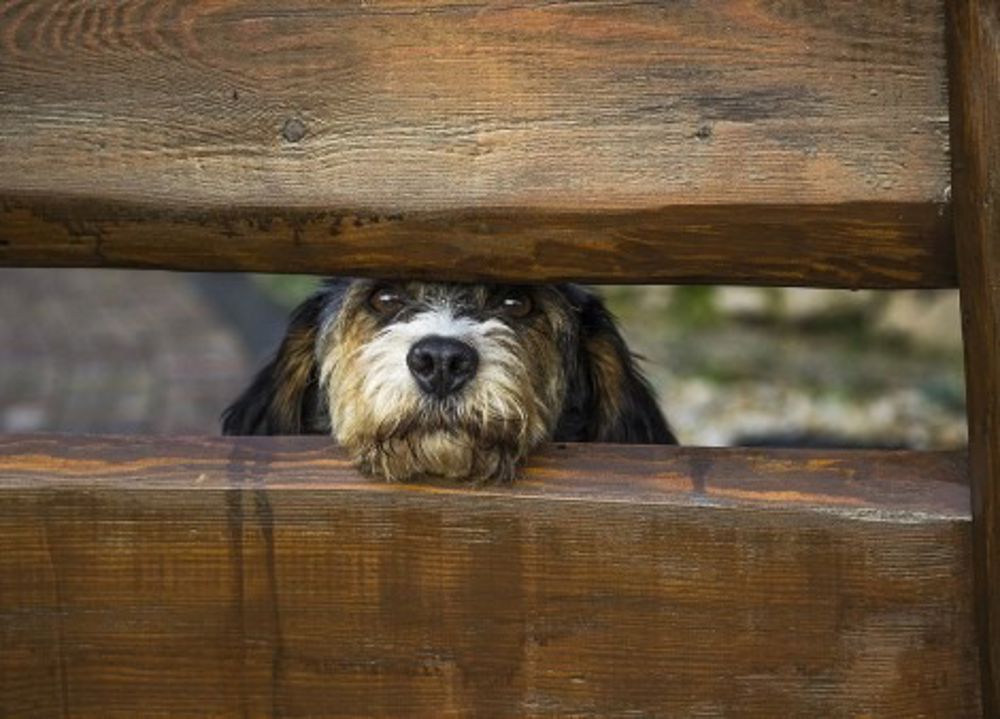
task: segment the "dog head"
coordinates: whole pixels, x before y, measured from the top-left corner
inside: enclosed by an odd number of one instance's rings
[[[612,318],[596,295],[574,285],[522,286],[332,280],[296,310],[279,353],[224,415],[224,431],[229,434],[271,434],[332,433],[351,453],[362,470],[396,481],[425,476],[509,481],[528,452],[544,440],[666,443],[675,441]]]

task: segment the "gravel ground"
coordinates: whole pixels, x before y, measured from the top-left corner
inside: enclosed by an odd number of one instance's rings
[[[749,443],[941,448],[959,447],[966,443],[963,376],[957,300],[953,293],[858,293],[812,290],[752,290],[764,294],[766,301],[736,302],[723,290],[617,287],[604,290],[634,350],[646,358],[645,367],[683,443],[712,446]],[[914,322],[914,316],[929,318],[923,322]]]

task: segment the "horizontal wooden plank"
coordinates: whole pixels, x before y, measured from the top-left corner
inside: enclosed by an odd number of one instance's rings
[[[950,184],[942,3],[937,0],[898,2],[726,0],[694,3],[393,1],[372,3],[242,0],[180,6],[159,0],[86,4],[46,0],[0,5],[0,264],[64,264],[443,276],[461,279],[716,282],[862,287],[955,285],[951,227],[942,218]],[[791,246],[801,267],[784,257]]]
[[[952,453],[779,451],[560,445],[539,452],[521,482],[509,487],[470,488],[453,485],[393,485],[361,479],[323,438],[210,439],[40,437],[0,439],[0,714],[44,716],[462,716],[974,716],[980,707],[972,622],[969,500],[964,455]]]
[[[439,213],[408,215],[349,215],[320,211],[249,209],[173,213],[148,206],[11,198],[0,204],[0,266],[132,267],[187,270],[230,270],[366,276],[403,275],[419,279],[678,283],[708,283],[857,288],[952,287],[957,283],[949,213],[944,206],[887,205],[860,203],[848,206],[689,206],[639,213],[545,214],[479,210],[459,216]]]

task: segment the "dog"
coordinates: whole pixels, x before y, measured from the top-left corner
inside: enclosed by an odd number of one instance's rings
[[[223,432],[230,435],[331,434],[348,450],[361,472],[393,481],[435,477],[496,482],[511,482],[527,455],[543,441],[675,444],[676,440],[613,317],[595,293],[575,284],[526,286],[329,279],[294,311],[278,352],[223,415]]]

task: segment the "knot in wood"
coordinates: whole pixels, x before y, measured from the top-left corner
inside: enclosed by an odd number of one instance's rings
[[[307,130],[305,123],[298,117],[288,118],[284,124],[281,131],[282,138],[290,143],[297,143],[303,139]]]

